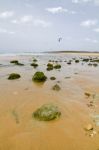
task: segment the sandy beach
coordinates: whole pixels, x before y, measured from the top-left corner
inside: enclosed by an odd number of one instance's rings
[[[0,58],[0,150],[99,150],[99,62],[97,66],[90,66],[88,62],[81,61],[85,58],[99,59],[99,54],[94,53],[92,54],[81,54],[77,53],[67,54],[60,53],[58,54],[46,54],[31,56],[33,55],[27,55],[5,56],[1,55]],[[51,121],[40,121],[36,120],[32,117],[32,113],[38,108],[44,104],[48,103],[53,103],[58,107],[61,112],[61,116],[59,119]],[[32,79],[33,76],[36,71],[43,71],[47,78],[46,82],[42,84],[33,82]],[[46,71],[46,67],[49,62],[53,64],[58,64],[62,65],[60,69],[54,69],[50,71]],[[8,80],[9,73],[19,73],[21,76],[21,78],[16,80]],[[23,66],[18,66],[10,63],[11,60],[17,60],[25,65]],[[37,59],[38,68],[34,68],[29,65],[33,62],[33,58]],[[55,84],[59,85],[61,89],[60,91],[55,91],[51,89]],[[87,131],[85,128],[90,124],[93,129]],[[57,80],[50,80],[50,76],[55,76]],[[79,62],[75,64],[75,59],[79,60]],[[72,60],[70,65],[66,63]],[[84,93],[89,93],[90,95],[88,96]]]

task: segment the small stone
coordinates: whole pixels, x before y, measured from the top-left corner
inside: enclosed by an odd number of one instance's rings
[[[87,92],[83,93],[88,97],[92,96],[91,95],[91,94]]]
[[[61,89],[59,85],[57,84],[52,87],[52,89],[56,91],[60,91]]]
[[[85,126],[85,130],[88,131],[93,130],[93,128],[92,124],[89,124]]]

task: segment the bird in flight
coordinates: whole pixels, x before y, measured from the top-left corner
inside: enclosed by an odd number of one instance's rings
[[[58,40],[58,42],[61,42],[62,38],[63,37],[59,37]]]

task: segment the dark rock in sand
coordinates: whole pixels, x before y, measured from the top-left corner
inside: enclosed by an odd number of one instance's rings
[[[33,117],[38,120],[43,121],[48,121],[56,119],[60,117],[61,113],[58,109],[56,105],[55,107],[53,104],[46,104],[44,105],[39,108],[33,113]]]
[[[42,82],[46,81],[47,77],[45,76],[43,72],[36,72],[33,77],[32,80],[36,82]]]
[[[10,80],[19,79],[21,76],[19,74],[15,73],[11,73],[8,78]]]

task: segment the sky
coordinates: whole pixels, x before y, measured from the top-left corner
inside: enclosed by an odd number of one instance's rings
[[[0,52],[37,52],[48,51],[67,50],[90,51],[99,51],[99,0],[0,0]],[[61,36],[62,40],[61,38],[60,43],[58,40]]]

